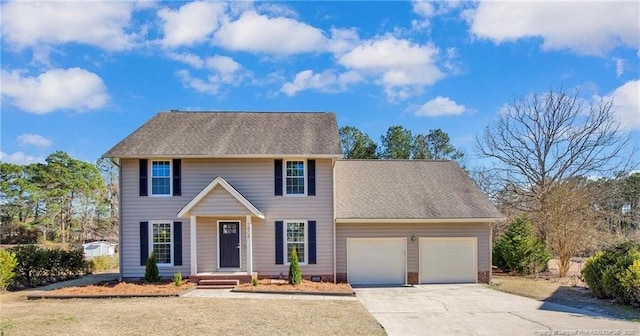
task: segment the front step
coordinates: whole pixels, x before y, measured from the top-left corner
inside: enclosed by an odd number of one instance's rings
[[[197,289],[232,289],[239,285],[239,280],[235,279],[202,279],[197,282]]]

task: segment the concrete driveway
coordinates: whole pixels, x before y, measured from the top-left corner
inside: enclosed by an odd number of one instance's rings
[[[412,287],[366,288],[356,288],[357,297],[364,306],[380,323],[389,335],[447,335],[451,334],[462,335],[640,335],[640,324],[626,321],[607,319],[590,312],[561,305],[534,300],[493,290],[477,284],[463,285],[423,285]]]

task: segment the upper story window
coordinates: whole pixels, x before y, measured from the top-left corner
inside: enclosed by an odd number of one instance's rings
[[[285,195],[305,195],[305,161],[297,160],[292,160],[290,161],[285,161]]]
[[[151,161],[151,195],[171,195],[171,160],[158,160],[156,161]]]

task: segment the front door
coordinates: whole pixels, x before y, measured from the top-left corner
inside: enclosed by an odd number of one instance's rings
[[[240,222],[219,222],[218,228],[219,240],[219,254],[220,268],[240,268]]]

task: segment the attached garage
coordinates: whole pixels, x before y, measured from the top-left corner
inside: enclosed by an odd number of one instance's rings
[[[430,284],[431,283],[477,283],[477,237],[424,237],[419,239],[419,271],[420,283]]]
[[[347,238],[347,279],[350,284],[404,284],[406,281],[406,249],[407,243],[406,238]]]

